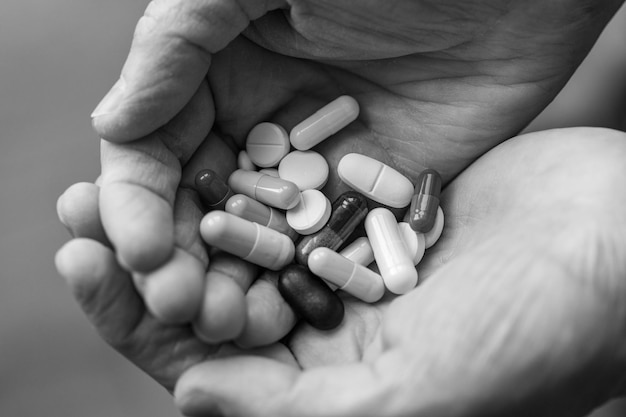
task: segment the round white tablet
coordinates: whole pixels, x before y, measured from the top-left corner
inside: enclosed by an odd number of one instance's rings
[[[278,168],[280,178],[290,181],[296,184],[301,191],[312,189],[319,190],[325,185],[329,174],[329,167],[327,162],[323,156],[314,151],[295,151],[286,155],[281,161]]]
[[[274,123],[264,122],[252,128],[247,137],[246,142],[246,150],[250,158],[255,165],[265,168],[276,166],[289,151],[290,147],[289,135],[283,127]]]
[[[426,248],[424,234],[420,233],[416,233],[411,227],[409,223],[403,222],[399,222],[398,226],[402,240],[404,241],[405,245],[410,257],[411,257],[415,266],[422,260]]]
[[[321,191],[311,189],[302,191],[298,205],[286,212],[286,218],[289,225],[301,235],[307,235],[315,233],[323,228],[329,219],[331,212],[331,203]]]

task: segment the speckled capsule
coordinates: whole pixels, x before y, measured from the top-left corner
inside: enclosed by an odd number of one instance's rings
[[[435,222],[440,201],[439,199],[442,185],[442,179],[438,172],[432,169],[426,169],[420,173],[416,181],[415,190],[410,206],[408,222],[413,230],[420,233],[425,233],[432,229]]]
[[[317,233],[303,237],[296,246],[296,261],[303,265],[307,265],[308,257],[313,250],[319,247],[327,247],[333,250],[337,250],[349,237],[366,216],[368,211],[366,197],[355,191],[347,191],[339,196],[333,204],[331,217],[326,225]]]
[[[223,210],[227,200],[233,195],[232,191],[225,181],[216,173],[212,170],[208,169],[204,169],[197,173],[194,180],[196,190],[203,205],[206,210]]]
[[[307,268],[301,265],[292,264],[284,268],[280,274],[277,285],[280,294],[298,316],[317,329],[322,330],[329,330],[335,328],[342,322],[344,315],[344,306],[342,301],[336,293],[320,278],[311,273]]]

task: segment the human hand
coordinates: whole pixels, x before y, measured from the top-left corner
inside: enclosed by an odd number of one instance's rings
[[[127,276],[113,276],[115,257],[90,240],[77,240],[59,254],[59,268],[77,292],[79,300],[100,332],[122,335],[109,341],[169,388],[183,370],[175,392],[177,402],[186,415],[305,416],[395,416],[399,415],[458,416],[581,416],[623,388],[626,353],[624,348],[626,264],[622,255],[626,247],[626,216],[621,208],[626,202],[625,172],[626,142],[623,133],[589,129],[571,129],[526,135],[506,142],[477,161],[446,187],[441,199],[446,213],[446,230],[437,245],[428,251],[418,270],[424,283],[408,294],[372,305],[347,299],[344,323],[332,332],[319,332],[303,324],[292,333],[284,346],[275,343],[264,351],[219,358],[215,348],[195,342],[188,326],[165,326],[144,313]],[[93,210],[85,224],[95,231]],[[79,216],[71,215],[65,221],[81,225]],[[142,321],[128,311],[141,311]],[[72,259],[83,261],[81,269]]]
[[[246,133],[255,123],[270,119],[290,127],[339,94],[355,95],[363,110],[358,122],[319,148],[330,159],[355,149],[392,164],[413,179],[424,167],[437,168],[448,181],[484,152],[520,130],[549,102],[571,74],[620,3],[569,1],[556,4],[537,1],[503,5],[499,2],[440,3],[398,1],[358,3],[256,2],[152,2],[138,26],[131,52],[122,72],[122,80],[94,114],[94,127],[107,142],[103,142],[100,209],[103,225],[121,263],[153,288],[152,294],[178,294],[173,299],[188,300],[185,308],[173,300],[160,316],[168,321],[184,322],[196,311],[200,290],[206,257],[198,243],[188,247],[190,233],[182,229],[175,213],[181,170],[210,129],[230,137],[241,147]],[[186,284],[167,279],[178,275]],[[235,163],[227,156],[223,165]],[[329,189],[338,181],[332,177]],[[124,143],[142,137],[141,141]]]

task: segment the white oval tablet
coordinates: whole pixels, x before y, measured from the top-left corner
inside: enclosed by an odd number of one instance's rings
[[[252,128],[247,137],[246,142],[246,150],[250,158],[255,165],[265,168],[276,166],[285,155],[289,152],[290,148],[289,136],[285,129],[281,126],[273,123],[263,122]]]
[[[318,153],[313,151],[295,151],[286,155],[280,162],[278,169],[279,177],[292,182],[296,184],[301,191],[312,189],[321,189],[326,183],[329,173],[329,169],[328,164],[324,157]]]
[[[425,240],[425,248],[427,249],[434,245],[439,239],[442,233],[444,226],[444,214],[440,205],[437,211],[436,219],[432,229],[424,234]]]
[[[390,207],[401,208],[408,206],[413,195],[414,188],[410,180],[396,170],[377,160],[361,154],[351,153],[344,156],[340,161],[337,168],[339,177],[348,185],[373,200]]]
[[[248,154],[245,150],[241,150],[238,155],[237,162],[237,164],[238,168],[243,170],[250,171],[256,171],[257,168],[250,158]]]
[[[299,204],[286,212],[286,218],[289,225],[295,230],[302,235],[307,235],[315,233],[320,230],[327,222],[330,217],[331,211],[331,203],[322,192],[315,190],[306,190],[301,193]]]
[[[404,242],[409,255],[412,259],[415,266],[421,261],[425,252],[426,247],[425,242],[425,238],[424,234],[420,233],[416,233],[411,227],[409,223],[405,222],[400,222],[398,225],[400,235]]]

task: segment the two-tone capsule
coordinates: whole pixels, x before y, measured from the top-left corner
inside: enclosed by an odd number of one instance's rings
[[[231,195],[233,194],[230,188],[220,176],[212,170],[208,169],[204,169],[197,173],[194,180],[196,190],[203,205],[206,210],[223,210],[226,202]]]
[[[303,265],[307,265],[308,256],[315,248],[322,247],[327,247],[335,250],[339,248],[349,237],[366,216],[368,211],[366,198],[358,192],[353,191],[349,191],[340,195],[335,201],[332,206],[332,213],[327,223],[319,232],[303,237],[298,243],[296,247],[296,261]]]
[[[284,214],[275,208],[267,206],[254,199],[242,194],[235,194],[227,200],[224,210],[229,213],[245,219],[273,229],[288,236],[293,240],[298,238],[299,234],[290,227]]]
[[[384,295],[385,287],[382,277],[378,274],[364,266],[354,262],[334,251],[328,248],[320,247],[312,251],[308,259],[308,265],[311,272],[324,279],[338,288],[366,302],[371,303],[378,301]]]
[[[243,194],[270,206],[286,210],[294,207],[300,202],[300,191],[296,184],[282,179],[263,174],[263,173],[238,169],[233,172],[229,178],[228,183],[233,192]]]
[[[291,239],[284,234],[269,228],[225,212],[216,210],[208,213],[201,221],[200,232],[203,239],[207,244],[232,254],[257,265],[273,270],[279,270],[292,261],[294,256],[294,245]]]
[[[440,201],[440,197],[442,180],[438,172],[432,169],[426,169],[420,173],[416,181],[415,190],[411,202],[409,212],[408,222],[416,232],[425,233],[431,230],[434,226]]]

